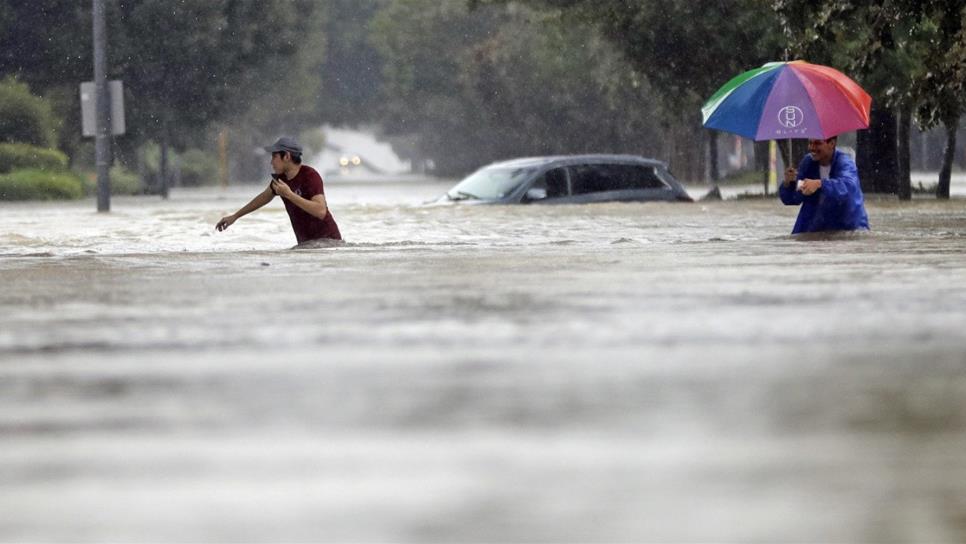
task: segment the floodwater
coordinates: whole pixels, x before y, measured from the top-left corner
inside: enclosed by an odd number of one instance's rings
[[[326,185],[346,245],[292,251],[294,238],[278,201],[217,234],[212,225],[256,193],[258,187],[174,191],[169,202],[146,197],[114,198],[112,214],[95,214],[93,202],[0,204],[0,541],[142,542],[357,541],[963,542],[966,531],[966,201],[869,201],[872,232],[799,241],[788,236],[796,211],[771,200],[571,206],[419,206],[446,186],[399,182]]]

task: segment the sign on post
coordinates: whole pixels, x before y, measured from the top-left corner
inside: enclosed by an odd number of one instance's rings
[[[110,98],[110,122],[112,135],[122,135],[126,132],[124,109],[123,86],[120,80],[110,80],[108,84],[108,94]],[[82,113],[82,135],[86,137],[92,137],[96,135],[95,125],[96,113],[94,104],[95,94],[95,82],[81,82],[80,87],[80,93]]]

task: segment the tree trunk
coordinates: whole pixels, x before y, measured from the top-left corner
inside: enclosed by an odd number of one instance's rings
[[[895,114],[890,110],[879,108],[873,103],[869,130],[859,130],[857,136],[857,165],[863,191],[881,193],[894,194],[898,192],[899,169],[898,162],[897,133],[897,122]]]
[[[788,140],[790,139],[784,139],[780,140],[776,140],[782,165],[781,170],[778,176],[779,180],[783,180],[783,171],[789,167],[797,169],[804,156],[808,151],[808,141],[804,139]]]
[[[959,118],[948,119],[945,124],[946,130],[946,144],[944,152],[943,161],[940,171],[936,192],[937,199],[950,199],[950,191],[951,171],[954,159],[956,147],[956,140]]]
[[[919,133],[919,159],[917,167],[920,171],[924,171],[929,170],[929,134],[920,130]]]
[[[159,169],[160,185],[160,195],[162,199],[169,199],[169,185],[168,181],[169,175],[168,170],[169,162],[168,152],[169,148],[167,132],[163,127],[161,138],[161,148]]]
[[[794,153],[791,148],[791,140],[783,139],[783,140],[776,140],[780,162],[781,165],[778,177],[781,180],[783,176],[782,172],[790,166],[794,164],[794,161],[792,157]]]
[[[136,158],[138,175],[141,182],[142,190],[148,193],[153,192],[152,184],[149,178],[145,155],[145,147],[143,142],[136,147]]]
[[[910,104],[905,104],[900,110],[899,115],[897,142],[898,174],[899,174],[897,191],[900,200],[911,200],[912,191],[911,186],[910,145],[910,135],[912,115],[912,108]]]
[[[672,166],[675,152],[674,145],[674,141],[675,139],[672,130],[672,123],[665,121],[661,123],[664,136],[662,148],[663,158],[664,162]]]
[[[858,170],[861,190],[865,193],[870,193],[874,191],[872,169],[873,171],[872,158],[872,138],[870,129],[858,130],[856,134],[856,166]]]
[[[717,186],[717,183],[720,179],[720,174],[718,162],[718,152],[719,134],[717,131],[711,130],[708,135],[708,155],[710,180],[711,186]]]
[[[756,170],[761,172],[764,192],[767,196],[769,190],[770,162],[770,141],[754,142],[754,153]]]

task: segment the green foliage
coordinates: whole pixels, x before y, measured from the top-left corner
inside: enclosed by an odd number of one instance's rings
[[[77,83],[91,78],[91,2],[79,2],[75,0],[44,0],[40,2],[28,2],[16,0],[0,0],[0,64],[0,74],[14,74],[32,88],[46,95],[54,87],[68,86],[76,98]]]
[[[923,34],[931,45],[927,50],[922,63],[922,73],[915,83],[915,92],[920,99],[917,112],[920,128],[933,128],[941,123],[949,127],[956,127],[966,107],[966,3],[960,2],[959,9],[953,9],[941,2],[932,1],[927,3],[927,15],[923,25],[924,29]]]
[[[0,175],[0,200],[57,200],[82,198],[84,192],[81,178],[72,172],[63,172],[57,173],[41,170],[27,169],[25,170],[17,170],[8,174]]]
[[[416,141],[416,153],[435,159],[438,173],[457,174],[491,159],[526,154],[589,151],[629,151],[673,160],[675,170],[703,173],[705,141],[697,107],[721,84],[735,74],[766,61],[799,58],[840,68],[873,93],[876,105],[915,111],[921,127],[952,123],[961,114],[966,88],[966,7],[962,0],[888,0],[862,3],[851,0],[737,0],[721,2],[618,0],[335,0],[262,0],[256,3],[231,0],[108,0],[109,77],[125,81],[129,135],[117,140],[121,159],[129,164],[144,141],[167,141],[172,149],[211,148],[213,131],[227,127],[235,173],[265,172],[264,158],[250,151],[281,134],[294,134],[321,123],[348,124],[380,123],[386,133]],[[0,0],[0,74],[14,75],[44,96],[53,117],[68,127],[57,141],[57,126],[40,121],[41,147],[59,146],[81,160],[78,131],[77,82],[91,78],[91,2],[46,0],[42,3]],[[182,170],[185,185],[206,178],[190,166]],[[19,130],[29,124],[18,121],[8,125]],[[13,102],[0,97],[0,110]],[[8,107],[18,115],[30,108]]]
[[[188,187],[217,184],[217,156],[212,152],[192,148],[180,153],[172,151],[169,160],[169,169],[180,169],[180,176],[181,184]],[[144,162],[143,166],[145,175],[152,179],[156,179],[160,174],[161,152],[160,146],[154,142],[146,142],[141,149]]]
[[[627,85],[627,73],[632,72],[642,95],[647,95],[648,113],[628,109],[627,117],[660,124],[663,129],[659,135],[650,137],[648,152],[656,145],[661,147],[661,155],[685,178],[698,179],[704,175],[705,158],[705,137],[700,120],[700,106],[721,85],[738,73],[781,57],[780,34],[776,31],[777,21],[766,0],[740,0],[725,2],[694,2],[690,0],[669,0],[662,2],[610,0],[471,0],[475,6],[502,5],[512,10],[527,5],[556,20],[560,31],[576,38],[597,32],[622,56],[611,66],[609,85],[613,88]],[[578,44],[573,44],[554,53],[559,56],[582,54]]]
[[[31,94],[29,87],[10,76],[0,81],[0,142],[20,142],[42,147],[50,147],[56,144],[58,124],[52,113],[50,104],[42,98]]]
[[[218,180],[217,176],[218,174],[216,157],[209,153],[196,149],[190,149],[179,155],[179,160],[181,171],[181,182],[183,186],[190,187],[215,184]]]
[[[523,155],[588,152],[623,152],[655,154],[659,147],[658,106],[652,98],[645,80],[626,66],[615,49],[586,26],[578,32],[560,25],[558,19],[519,5],[485,5],[471,12],[462,3],[400,0],[387,3],[372,22],[372,41],[384,59],[384,103],[380,110],[385,129],[392,134],[418,134],[418,150],[435,161],[437,174],[458,175],[492,160]]]
[[[369,26],[376,12],[387,4],[387,0],[327,0],[324,10],[318,10],[319,19],[314,26],[322,29],[321,35],[324,40],[323,54],[319,56],[319,67],[316,73],[322,74],[321,87],[315,98],[321,117],[331,124],[348,124],[357,123],[362,119],[372,120],[372,114],[380,106],[383,60],[374,46],[370,37],[371,33]]]
[[[36,169],[50,171],[62,171],[68,168],[68,157],[57,149],[48,149],[22,143],[0,143],[0,174],[20,169]]]
[[[144,188],[138,175],[130,171],[119,165],[114,165],[109,171],[111,191],[111,195],[135,195],[143,193]],[[93,190],[90,194],[94,194]]]
[[[781,21],[790,52],[796,56],[837,67],[854,77],[873,97],[874,102],[892,109],[918,104],[917,119],[921,128],[926,129],[957,118],[966,98],[966,2],[942,0],[893,0],[869,3],[834,0],[773,0],[774,7]]]
[[[166,137],[178,148],[193,144],[186,136],[198,135],[212,123],[230,118],[257,96],[264,94],[281,94],[308,70],[293,70],[290,61],[308,44],[310,17],[317,3],[307,0],[264,0],[257,2],[237,2],[225,0],[143,0],[116,4],[111,14],[116,20],[117,28],[112,28],[112,69],[122,79],[139,107],[131,112],[129,124],[138,134],[160,141]],[[311,81],[300,80],[296,90],[312,92]],[[275,102],[273,107],[285,110],[299,109]]]
[[[128,135],[117,140],[121,156],[130,159],[144,140],[167,141],[176,149],[202,146],[210,126],[217,123],[247,121],[246,110],[252,109],[267,124],[275,122],[295,131],[284,124],[314,122],[318,101],[324,40],[316,15],[325,11],[327,6],[314,0],[260,0],[256,2],[228,0],[140,0],[133,2],[107,0],[108,78],[124,81]],[[49,0],[38,2],[0,0],[0,74],[13,74],[54,100],[56,115],[69,128],[59,143],[53,136],[35,144],[45,146],[61,145],[71,155],[80,146],[77,83],[91,78],[91,1]],[[244,151],[237,156],[248,155],[248,142],[238,141]]]
[[[120,165],[114,165],[109,169],[110,187],[111,195],[138,195],[144,193],[144,188],[138,175],[128,170]],[[88,196],[96,195],[97,185],[96,172],[88,172],[81,177],[83,193]]]
[[[301,133],[298,140],[305,148],[306,156],[320,153],[324,150],[326,142],[326,136],[324,132],[321,128],[316,127],[316,128],[306,130]]]
[[[718,181],[718,185],[758,185],[762,184],[762,179],[763,175],[762,171],[756,170],[738,170],[730,173]]]

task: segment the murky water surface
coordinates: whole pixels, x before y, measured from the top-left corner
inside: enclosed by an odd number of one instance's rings
[[[347,244],[292,251],[294,238],[279,202],[217,234],[212,227],[219,217],[245,203],[258,189],[176,191],[168,203],[149,198],[115,198],[111,215],[94,214],[93,203],[0,204],[0,541],[561,541],[962,542],[966,530],[966,202],[869,202],[872,233],[799,241],[788,236],[796,211],[773,200],[573,206],[418,206],[445,188],[426,183],[329,184],[326,190]]]

